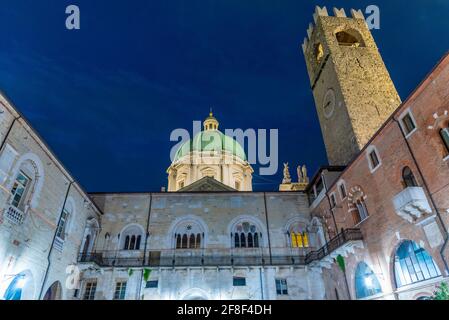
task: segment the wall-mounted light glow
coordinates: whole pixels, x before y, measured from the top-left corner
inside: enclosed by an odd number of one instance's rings
[[[25,286],[26,282],[26,280],[25,276],[21,276],[20,280],[19,278],[16,284],[16,288],[21,289]]]
[[[367,288],[371,288],[373,285],[373,280],[371,276],[366,276],[364,280],[365,284]]]

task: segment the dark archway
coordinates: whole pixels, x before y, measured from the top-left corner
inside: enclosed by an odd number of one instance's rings
[[[58,281],[56,281],[49,287],[43,299],[44,300],[61,300],[62,298],[62,287],[60,282]]]

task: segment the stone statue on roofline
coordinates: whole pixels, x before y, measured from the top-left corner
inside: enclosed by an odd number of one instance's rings
[[[284,163],[284,168],[283,173],[284,175],[282,183],[285,184],[290,184],[291,182],[291,176],[290,176],[288,163]]]

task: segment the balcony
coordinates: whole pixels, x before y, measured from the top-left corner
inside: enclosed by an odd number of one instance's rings
[[[14,206],[10,205],[6,210],[6,214],[5,215],[8,220],[14,224],[20,225],[24,222],[25,218],[25,213],[20,210]]]
[[[325,268],[330,269],[335,259],[339,254],[346,258],[349,254],[353,254],[355,248],[363,248],[363,237],[361,231],[358,229],[345,229],[347,230],[342,230],[342,232],[332,239],[324,246],[320,249],[316,251],[311,252],[307,255],[305,259],[305,263],[310,266],[313,267]]]
[[[271,252],[266,248],[236,249],[190,249],[168,250],[152,250],[147,252],[144,257],[143,251],[105,251],[79,255],[78,262],[82,264],[88,264],[93,263],[100,267],[151,267],[155,268],[162,267],[194,267],[243,266],[306,266],[329,267],[333,263],[333,259],[340,254],[344,256],[354,251],[355,247],[363,247],[362,235],[359,229],[347,229],[331,240],[323,247],[316,251],[312,251],[305,255],[303,251],[296,251],[289,248],[272,248]]]
[[[247,266],[280,265],[304,265],[305,255],[287,255],[283,254],[270,256],[267,249],[258,248],[260,249],[194,249],[164,250],[155,250],[149,251],[143,258],[143,252],[139,251],[140,254],[131,257],[122,251],[115,252],[111,251],[96,252],[89,254],[80,254],[78,261],[81,263],[94,263],[101,267],[137,267],[141,266],[152,267],[207,267],[230,266]]]
[[[393,200],[394,207],[396,212],[399,216],[412,223],[426,214],[430,214],[432,211],[424,191],[422,187],[408,187],[394,197]]]

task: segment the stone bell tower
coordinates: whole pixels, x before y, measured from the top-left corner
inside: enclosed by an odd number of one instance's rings
[[[304,53],[312,90],[330,165],[346,165],[366,144],[369,140],[399,105],[401,101],[363,16],[362,11],[351,10],[351,17],[347,17],[344,9],[333,9],[334,15],[330,16],[326,8],[315,7],[314,24],[310,23],[302,48]]]

